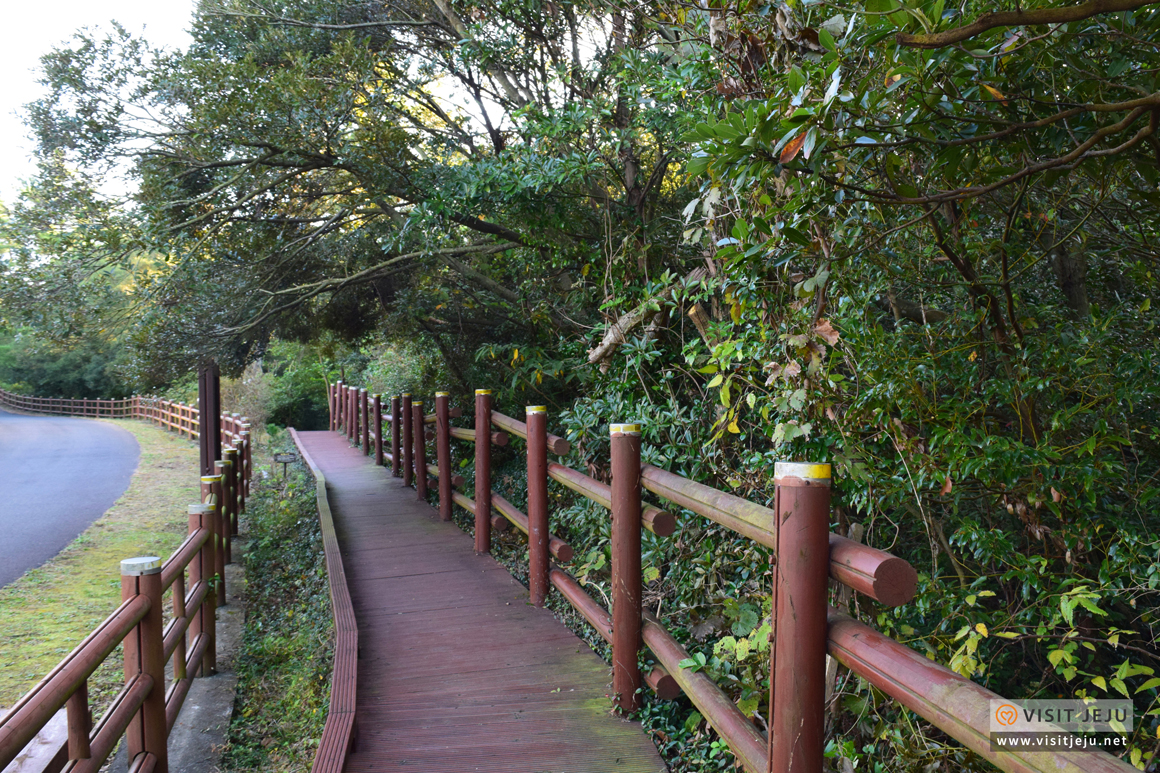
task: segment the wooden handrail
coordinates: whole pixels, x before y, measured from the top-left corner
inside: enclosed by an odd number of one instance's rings
[[[779,653],[777,673],[796,687],[810,683],[794,672],[794,646],[809,641],[802,663],[816,661],[824,649],[874,685],[1006,771],[1126,772],[1134,769],[1103,751],[1049,757],[1021,752],[991,753],[985,731],[987,700],[1000,698],[864,625],[835,612],[830,615],[828,645],[824,626],[814,632],[811,627],[824,611],[813,610],[814,601],[804,604],[806,612],[779,604],[775,594],[773,624],[787,611],[786,629],[776,647],[791,658],[785,666]],[[802,542],[801,531],[789,534],[784,562],[818,578],[803,585],[803,575],[779,573],[774,584],[793,598],[825,600],[825,575],[886,605],[897,606],[914,599],[917,574],[906,560],[826,531],[823,520],[815,542]],[[775,746],[775,759],[768,757],[766,737],[704,673],[679,666],[690,655],[652,615],[643,614],[642,639],[662,665],[644,680],[668,698],[683,690],[751,773],[764,773],[769,765],[786,767],[785,753],[802,735]],[[632,470],[639,466],[640,487],[775,551],[780,545],[774,510],[639,461],[639,455],[630,457]],[[671,534],[676,525],[671,515],[639,501],[640,488],[626,499],[623,468],[619,495],[613,488],[566,466],[546,461],[546,476],[613,512],[616,528],[618,502],[628,502],[639,518],[633,529],[651,526],[655,534]],[[811,465],[786,465],[794,470],[777,479],[781,509],[812,524],[829,510],[829,468],[815,481]],[[548,570],[549,581],[617,651],[611,616],[558,567]],[[351,427],[359,422],[350,386],[339,383],[331,392],[332,429],[343,429],[358,443]],[[485,420],[512,435],[528,440],[528,424],[493,410],[489,391],[477,391],[476,423]],[[477,499],[481,489],[492,506],[525,533],[531,532],[531,519],[490,489],[488,466],[480,473],[477,445]],[[489,543],[479,541],[481,520],[475,501],[460,492],[441,488],[450,502],[476,515],[476,550],[486,551]],[[422,423],[436,423],[438,437],[476,442],[478,430],[450,427],[436,416],[425,416]],[[775,732],[811,714],[782,708],[772,719]],[[612,427],[614,483],[617,479],[615,453],[617,437],[639,434],[636,425]],[[614,552],[613,582],[615,599],[620,585],[642,582],[638,576],[618,574]],[[568,442],[549,434],[546,451],[568,454]],[[427,467],[430,474],[451,476],[449,462],[440,451],[439,465]],[[421,457],[426,438],[419,436],[403,451]],[[550,535],[557,560],[568,561],[559,551],[568,544]],[[632,662],[636,644],[628,642],[628,653],[613,662]],[[803,550],[806,545],[826,563],[819,567]],[[480,394],[487,395],[484,412],[479,410]],[[537,436],[543,438],[542,419],[537,419]],[[533,452],[529,449],[529,478],[531,482]],[[529,414],[543,414],[543,408],[529,408]],[[946,689],[931,691],[931,685],[944,685]],[[619,675],[614,667],[614,690]],[[810,731],[820,738],[820,727]],[[777,690],[784,698],[785,684]]]
[[[335,628],[335,644],[329,709],[321,738],[311,769],[311,773],[341,773],[353,739],[356,702],[358,646],[358,630],[326,489],[326,478],[302,443],[295,429],[290,428],[289,432],[316,481],[316,496],[323,541]]]

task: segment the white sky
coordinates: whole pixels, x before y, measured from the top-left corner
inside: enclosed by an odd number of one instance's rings
[[[186,31],[192,16],[194,0],[57,0],[46,5],[28,0],[14,0],[6,3],[4,23],[0,29],[0,111],[0,200],[10,206],[19,191],[21,179],[30,177],[36,169],[30,160],[32,145],[20,115],[23,105],[41,96],[41,88],[37,82],[40,57],[69,38],[80,27],[107,27],[109,20],[116,20],[132,33],[141,34],[153,45],[174,49],[186,47],[190,41]]]

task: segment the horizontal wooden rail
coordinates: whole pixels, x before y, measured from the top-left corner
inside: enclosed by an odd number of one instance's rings
[[[607,509],[611,509],[611,487],[577,471],[557,463],[548,462],[548,475],[552,479]],[[676,529],[676,521],[674,516],[651,505],[645,505],[642,509],[642,524],[650,531],[662,537],[672,536]]]
[[[476,429],[450,427],[449,431],[452,438],[474,443],[476,439]],[[506,446],[509,441],[509,435],[503,431],[491,432],[491,441],[493,445],[500,446]]]
[[[93,731],[90,744],[90,758],[77,760],[69,773],[99,773],[104,764],[154,688],[154,680],[148,674],[137,674],[132,677],[115,699]]]
[[[1012,773],[1125,773],[1136,769],[1105,752],[1081,751],[992,752],[989,736],[990,701],[1004,698],[930,660],[926,656],[831,608],[829,616],[828,648],[831,656],[871,684],[1002,770]]]
[[[501,514],[526,535],[529,534],[529,526],[528,517],[503,497],[492,492],[492,507]],[[558,560],[566,563],[571,561],[574,556],[574,550],[568,543],[555,535],[549,535],[549,553]]]
[[[577,581],[568,574],[558,568],[553,567],[548,575],[552,584],[569,603],[599,634],[608,644],[612,644],[612,620],[608,612],[586,593]],[[664,700],[675,700],[681,693],[681,688],[668,670],[661,666],[656,666],[645,676],[645,680],[658,696]]]
[[[448,411],[449,418],[458,418],[462,416],[462,407],[451,407]],[[437,420],[436,414],[426,414],[423,419],[425,424],[434,424]]]
[[[690,658],[688,651],[668,633],[652,615],[645,613],[642,635],[645,643],[709,723],[718,733],[750,773],[766,773],[768,757],[766,738],[714,681],[702,672],[683,668],[678,664]]]
[[[198,529],[191,531],[167,561],[162,566],[161,577],[162,589],[166,591],[185,570],[196,555],[212,536],[212,532],[207,529]]]
[[[451,482],[452,486],[459,487],[464,484],[464,479],[462,475],[458,474],[451,474]],[[427,464],[426,468],[429,474],[433,479],[437,480],[439,476],[438,473],[438,467],[434,464]]]
[[[149,612],[152,603],[144,596],[136,596],[125,601],[37,685],[20,699],[0,720],[0,771],[7,767],[44,726]]]
[[[774,531],[774,512],[768,508],[644,463],[640,479],[644,488],[661,497],[710,519],[765,546],[776,549],[776,535]],[[895,606],[907,603],[913,599],[917,585],[917,574],[908,562],[888,553],[837,535],[830,535],[831,551],[829,569],[832,578],[884,604]]]
[[[525,440],[527,439],[526,423],[494,411],[490,412],[492,423],[504,430]],[[549,433],[547,437],[549,452],[558,455],[567,455],[571,448],[569,441],[563,438]]]

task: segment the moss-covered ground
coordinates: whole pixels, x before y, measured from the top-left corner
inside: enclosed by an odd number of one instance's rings
[[[113,423],[135,435],[140,448],[140,461],[127,490],[109,510],[53,559],[0,590],[0,708],[11,705],[87,636],[120,602],[120,560],[143,555],[167,557],[181,542],[187,532],[187,505],[199,500],[199,461],[197,444],[142,422],[122,420]],[[114,653],[90,679],[90,696],[95,709],[105,704],[122,686],[122,667],[119,653]]]

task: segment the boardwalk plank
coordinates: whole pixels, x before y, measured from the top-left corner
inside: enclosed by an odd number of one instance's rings
[[[436,510],[416,500],[414,492],[332,432],[305,432],[298,435],[324,474],[358,626],[360,646],[357,703],[358,741],[344,768],[350,773],[406,771],[429,773],[601,773],[608,771],[660,773],[667,768],[639,725],[613,716],[607,694],[611,686],[608,666],[549,612],[529,606],[526,590],[493,558],[474,554],[471,538],[452,524],[440,522]]]

